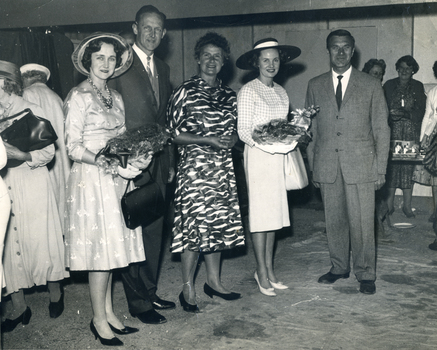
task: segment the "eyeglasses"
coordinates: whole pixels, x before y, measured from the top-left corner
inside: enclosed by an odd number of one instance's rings
[[[411,67],[399,67],[398,70],[400,72],[411,73],[413,72],[413,68]]]

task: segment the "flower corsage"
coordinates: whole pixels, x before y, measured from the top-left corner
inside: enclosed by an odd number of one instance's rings
[[[147,158],[150,154],[154,154],[163,150],[165,145],[169,143],[170,139],[170,133],[163,127],[158,124],[151,123],[132,130],[128,130],[120,136],[110,139],[105,147],[96,155],[96,163],[99,168],[106,173],[117,174],[117,170],[118,166],[125,168],[127,164],[131,164],[136,161]]]
[[[304,140],[306,141],[312,139],[308,131],[311,124],[311,118],[315,116],[319,111],[319,107],[312,106],[304,109],[297,109],[291,113],[294,118],[289,122],[284,119],[274,119],[265,124],[259,125],[255,128],[252,135],[253,139],[260,147],[262,149],[270,153],[287,153],[294,149],[298,143]]]

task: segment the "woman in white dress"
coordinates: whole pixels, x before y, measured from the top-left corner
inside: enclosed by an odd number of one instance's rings
[[[6,230],[10,215],[11,205],[10,197],[8,192],[7,187],[1,176],[0,177],[0,253],[3,257],[4,241]],[[0,136],[0,169],[2,169],[6,166],[7,160],[7,156],[5,147]],[[2,259],[0,259],[0,292],[4,286],[4,279],[3,266]]]
[[[284,154],[270,154],[263,146],[256,143],[252,137],[253,130],[258,125],[264,124],[274,119],[287,119],[289,111],[289,99],[285,90],[273,81],[279,70],[281,63],[288,62],[300,55],[300,49],[293,46],[279,45],[276,39],[268,38],[257,41],[252,50],[239,57],[236,63],[238,68],[258,70],[259,74],[257,78],[244,85],[238,94],[237,104],[238,112],[238,135],[245,144],[244,160],[249,200],[249,226],[252,237],[257,265],[254,277],[257,282],[261,293],[268,296],[276,296],[274,289],[284,289],[289,288],[278,280],[274,272],[273,261],[273,256],[275,240],[275,231],[290,225],[288,204],[284,178]]]
[[[120,93],[107,87],[107,80],[126,71],[132,62],[132,49],[120,36],[108,33],[95,33],[82,41],[71,56],[77,70],[89,78],[70,91],[64,104],[66,146],[69,157],[74,161],[67,184],[66,229],[65,243],[66,247],[67,265],[71,271],[89,271],[89,279],[91,302],[93,313],[90,328],[96,339],[98,338],[103,345],[118,346],[124,343],[113,334],[128,334],[138,331],[138,328],[125,327],[113,312],[112,301],[112,270],[125,267],[132,263],[145,260],[141,229],[129,230],[125,225],[120,205],[120,201],[127,185],[127,180],[135,177],[141,173],[140,169],[146,168],[150,162],[151,157],[123,168],[119,166],[112,171],[99,167],[96,155],[106,145],[107,141],[125,132],[124,105]]]
[[[64,245],[61,224],[61,219],[56,202],[55,194],[46,165],[54,158],[55,148],[53,144],[39,150],[24,152],[4,141],[7,154],[8,162],[1,174],[9,192],[12,210],[5,238],[3,261],[6,287],[3,295],[10,295],[12,308],[6,313],[5,320],[2,324],[2,332],[11,332],[19,323],[28,324],[32,314],[24,296],[24,289],[30,288],[34,286],[48,285],[50,296],[50,309],[55,308],[57,317],[61,314],[64,307],[60,281],[69,276],[64,264]],[[26,101],[22,98],[21,77],[19,69],[15,64],[0,60],[0,120],[19,114],[15,118],[7,119],[0,123],[1,132],[23,115],[19,112],[29,108],[35,115],[45,117],[41,107]]]

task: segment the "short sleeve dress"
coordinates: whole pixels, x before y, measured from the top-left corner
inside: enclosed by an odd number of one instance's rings
[[[244,162],[249,200],[249,226],[251,232],[261,232],[277,230],[290,225],[287,194],[284,177],[284,162],[285,156],[281,154],[271,154],[263,151],[255,146],[255,142],[252,137],[253,130],[258,125],[264,124],[274,119],[287,119],[289,108],[289,98],[284,88],[274,82],[273,87],[268,87],[258,79],[254,79],[243,86],[238,94],[238,133],[241,139],[245,143],[244,156]]]
[[[244,237],[237,194],[236,181],[230,148],[218,151],[209,146],[193,144],[178,146],[179,157],[175,198],[175,216],[171,249],[172,253],[181,252],[185,249],[202,252],[213,252],[231,248],[244,244]],[[236,93],[225,85],[220,83],[218,87],[210,87],[202,78],[195,76],[176,89],[170,99],[168,110],[168,116],[170,120],[170,127],[175,136],[181,133],[189,133],[206,137],[211,136],[230,135],[236,132]]]
[[[66,195],[67,200],[65,218],[66,237],[65,235],[66,265],[72,270],[100,270],[105,271],[125,267],[131,263],[145,260],[145,256],[140,226],[135,230],[129,230],[125,225],[121,210],[120,201],[128,182],[117,175],[108,174],[97,166],[80,162],[86,149],[96,154],[105,146],[108,140],[121,134],[125,131],[124,105],[120,94],[114,90],[110,90],[113,97],[113,108],[106,109],[88,83],[84,82],[78,87],[72,89],[64,102],[64,113],[66,117],[65,132],[66,146],[69,157],[74,161],[67,184]]]

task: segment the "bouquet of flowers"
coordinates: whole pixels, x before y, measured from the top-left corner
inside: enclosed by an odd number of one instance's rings
[[[290,145],[301,140],[310,137],[308,130],[311,124],[311,118],[317,114],[320,108],[316,106],[312,106],[305,109],[298,109],[292,112],[293,118],[290,122],[284,119],[276,119],[272,120],[268,123],[257,126],[254,130],[252,135],[255,142],[262,145],[268,145],[281,144]]]
[[[110,139],[107,143],[106,147],[101,150],[96,157],[97,166],[108,173],[116,174],[118,165],[125,167],[130,163],[142,158],[147,158],[149,154],[154,154],[161,151],[170,139],[170,133],[163,127],[158,124],[147,124],[143,126],[132,130],[128,130],[123,134],[114,138]]]

